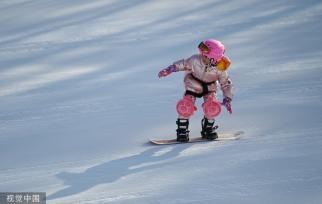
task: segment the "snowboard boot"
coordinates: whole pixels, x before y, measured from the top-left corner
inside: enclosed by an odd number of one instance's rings
[[[189,132],[188,128],[189,124],[189,120],[187,119],[182,119],[178,118],[176,122],[176,123],[178,127],[176,131],[177,131],[177,141],[180,142],[188,142],[189,140]]]
[[[201,122],[202,128],[201,134],[203,139],[212,140],[214,140],[218,138],[218,133],[217,135],[216,129],[218,128],[217,124],[216,126],[214,126],[215,120],[208,120],[207,118],[203,118]]]

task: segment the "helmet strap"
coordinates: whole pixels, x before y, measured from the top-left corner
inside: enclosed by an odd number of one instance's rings
[[[210,58],[209,61],[209,65],[207,65],[211,67],[216,66],[216,63],[214,58]]]
[[[214,60],[215,62],[214,58],[209,58],[205,56],[208,60],[208,63],[206,65],[206,71],[209,71],[214,68],[212,67],[216,67],[215,66]]]

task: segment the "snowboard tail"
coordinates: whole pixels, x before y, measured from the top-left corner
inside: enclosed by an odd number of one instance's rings
[[[201,136],[195,137],[192,136],[188,142],[179,142],[175,139],[149,139],[150,143],[157,145],[162,145],[181,144],[189,143],[204,142],[220,141],[233,140],[237,140],[241,138],[241,136],[245,133],[242,131],[236,131],[238,132],[228,133],[218,133],[218,138],[214,140],[211,140],[203,139]]]

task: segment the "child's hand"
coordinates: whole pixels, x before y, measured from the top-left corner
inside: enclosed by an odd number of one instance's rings
[[[160,71],[158,75],[159,78],[168,76],[170,74],[174,72],[176,72],[176,67],[175,65],[171,65],[166,68]]]
[[[224,105],[229,113],[232,114],[231,99],[232,98],[226,97],[223,99],[222,105]]]

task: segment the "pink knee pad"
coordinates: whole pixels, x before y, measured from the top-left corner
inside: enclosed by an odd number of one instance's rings
[[[197,109],[194,104],[193,98],[192,98],[189,96],[185,96],[183,99],[179,100],[176,106],[177,111],[179,115],[184,117],[187,118],[188,118],[193,115],[194,111],[198,110]]]
[[[214,98],[210,96],[209,96],[207,100],[207,101],[202,104],[204,114],[207,119],[213,119],[218,116],[221,112],[221,104]]]

